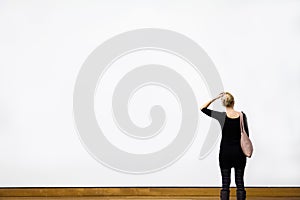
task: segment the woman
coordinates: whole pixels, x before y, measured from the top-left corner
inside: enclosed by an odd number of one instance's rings
[[[244,155],[240,145],[241,132],[240,127],[240,116],[238,111],[234,110],[234,97],[228,92],[221,92],[219,96],[213,99],[206,103],[200,108],[202,112],[211,117],[219,121],[222,129],[222,137],[220,146],[219,157],[219,164],[221,172],[222,178],[222,188],[220,192],[220,198],[223,200],[228,200],[230,192],[231,172],[231,168],[233,167],[235,171],[235,182],[237,187],[236,194],[238,200],[242,200],[246,198],[246,192],[244,188],[244,171],[246,164],[246,156]],[[207,108],[210,104],[221,97],[223,106],[226,108],[226,112],[221,112],[213,110]],[[243,111],[244,126],[247,134],[249,137],[249,133],[246,115]]]

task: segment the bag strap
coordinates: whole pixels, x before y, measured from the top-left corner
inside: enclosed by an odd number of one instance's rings
[[[240,117],[240,123],[241,133],[245,133],[244,124],[243,119],[243,115],[242,110],[240,113],[239,111]]]

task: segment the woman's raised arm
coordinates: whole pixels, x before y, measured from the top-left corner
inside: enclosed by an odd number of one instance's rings
[[[216,98],[214,98],[206,103],[202,106],[201,105],[200,110],[204,109],[202,108],[207,108],[211,103],[220,98],[224,95],[224,92],[220,93]]]

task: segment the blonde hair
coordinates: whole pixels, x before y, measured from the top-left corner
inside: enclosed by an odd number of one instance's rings
[[[228,92],[223,92],[225,93],[222,98],[222,102],[223,106],[228,107],[232,107],[234,104],[234,98],[232,94]]]

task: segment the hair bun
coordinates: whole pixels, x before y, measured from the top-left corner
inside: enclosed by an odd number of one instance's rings
[[[222,103],[225,107],[229,107],[233,106],[234,102],[234,98],[232,94],[228,92],[227,93],[226,91],[222,97]]]

